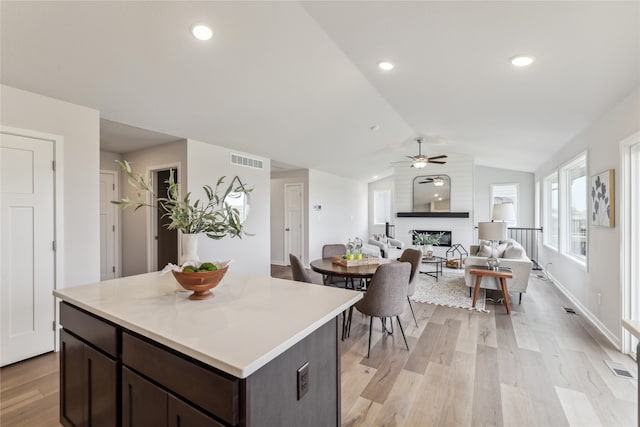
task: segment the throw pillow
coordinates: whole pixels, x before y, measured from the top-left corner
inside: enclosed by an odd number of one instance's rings
[[[492,252],[492,249],[490,245],[481,244],[478,248],[478,251],[476,255],[480,257],[490,257]]]
[[[502,258],[507,248],[507,243],[501,243],[496,247],[495,256],[497,258]]]
[[[516,246],[517,245],[511,245],[505,250],[503,255],[502,257],[506,259],[519,259],[524,257],[524,250],[520,245]]]

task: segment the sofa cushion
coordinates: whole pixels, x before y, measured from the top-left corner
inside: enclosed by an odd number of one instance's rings
[[[508,245],[507,243],[501,243],[496,246],[495,255],[496,258],[501,258],[503,257]]]

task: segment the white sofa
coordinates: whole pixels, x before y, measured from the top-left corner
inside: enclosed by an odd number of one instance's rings
[[[500,263],[500,267],[507,267],[511,269],[513,274],[513,279],[507,279],[507,287],[509,292],[515,292],[519,293],[519,303],[522,298],[522,293],[526,293],[529,279],[533,264],[520,244],[510,239],[499,244],[496,253],[496,258],[498,258]],[[490,253],[486,245],[471,245],[470,250],[470,255],[464,260],[466,285],[471,288],[475,287],[476,276],[471,275],[469,271],[473,265],[479,265],[486,266],[487,259]],[[484,276],[481,283],[481,288],[500,290],[499,284],[495,278]]]
[[[403,251],[404,247],[404,242],[391,238],[385,236],[381,234],[374,234],[368,241],[368,245],[376,247],[380,249],[381,255],[383,258],[392,259],[396,259],[400,257]]]

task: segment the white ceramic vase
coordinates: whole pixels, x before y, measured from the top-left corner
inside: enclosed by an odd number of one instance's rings
[[[198,234],[191,234],[181,233],[181,250],[180,265],[184,265],[185,262],[199,263],[198,250]]]

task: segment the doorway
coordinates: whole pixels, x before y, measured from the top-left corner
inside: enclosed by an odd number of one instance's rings
[[[296,183],[294,184],[285,184],[285,210],[284,233],[285,251],[284,255],[285,265],[289,265],[289,254],[293,254],[303,261],[304,235],[303,223],[304,221],[303,198],[303,183]]]
[[[119,276],[118,245],[118,237],[119,230],[117,206],[110,202],[119,199],[117,190],[118,186],[118,176],[116,172],[104,170],[100,172],[100,253],[101,259],[100,264],[101,276],[101,280],[107,280],[114,279]]]
[[[156,270],[160,270],[169,263],[178,264],[178,230],[174,229],[170,230],[166,228],[171,222],[170,219],[164,216],[164,212],[159,206],[155,211],[156,218],[155,222],[156,260]],[[156,185],[155,193],[160,197],[166,197],[169,187],[169,178],[172,173],[176,183],[178,182],[177,173],[177,169],[170,169],[155,171],[155,177],[154,181]]]
[[[30,136],[31,132],[20,133],[6,132],[4,128],[0,136],[0,193],[1,239],[0,284],[1,292],[0,367],[5,365],[54,350],[55,340],[55,301],[52,293],[56,283],[55,182],[56,176],[54,158],[57,140]]]

